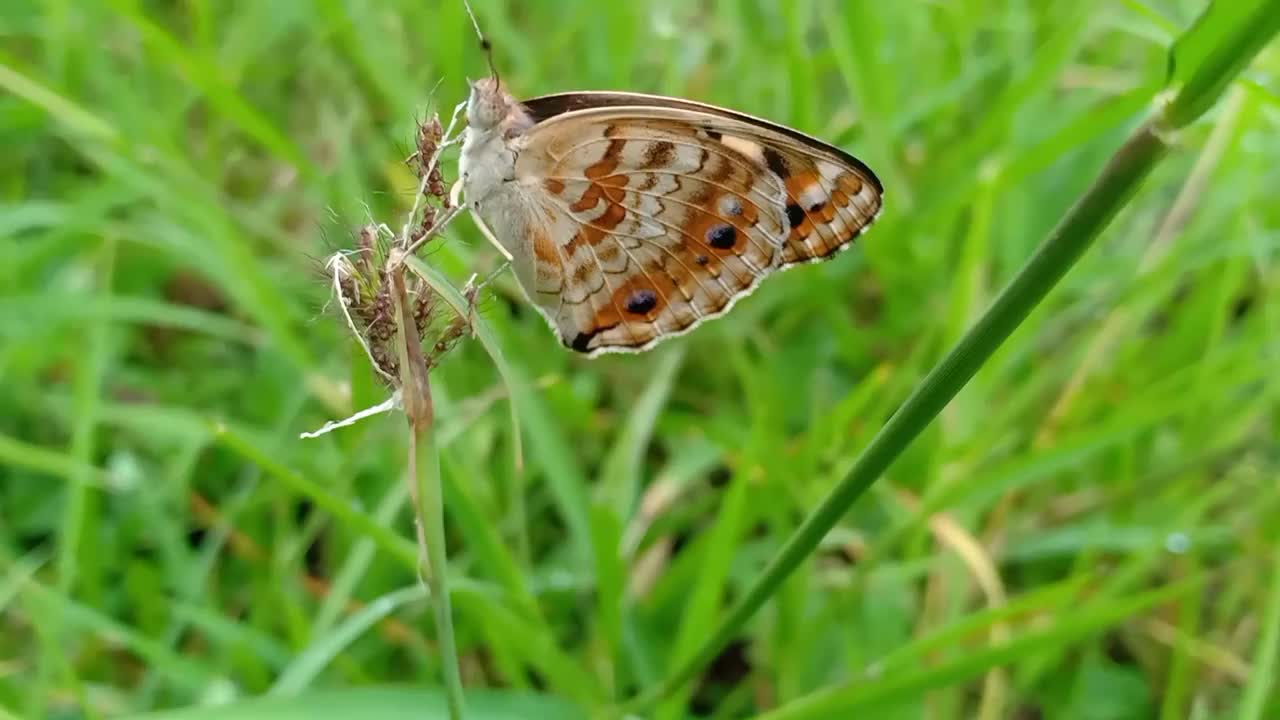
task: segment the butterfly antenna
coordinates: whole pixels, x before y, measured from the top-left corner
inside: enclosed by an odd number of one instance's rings
[[[494,62],[492,46],[488,38],[484,34],[481,29],[476,16],[470,4],[469,0],[462,0],[480,43],[481,48],[484,52],[487,60],[492,78],[500,84],[500,79]]]

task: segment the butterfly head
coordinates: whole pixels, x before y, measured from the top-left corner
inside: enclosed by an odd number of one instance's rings
[[[470,92],[466,110],[468,125],[478,130],[491,130],[498,127],[512,111],[514,100],[506,92],[496,78],[491,77],[470,83]]]

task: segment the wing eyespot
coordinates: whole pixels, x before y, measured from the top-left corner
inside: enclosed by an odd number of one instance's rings
[[[706,234],[707,243],[713,248],[720,249],[728,249],[733,248],[736,243],[737,237],[737,232],[733,225],[725,223],[716,225],[709,229]]]
[[[624,304],[625,309],[630,313],[638,315],[642,315],[646,314],[655,308],[658,302],[658,298],[656,294],[652,289],[646,288],[640,288],[631,292]]]
[[[786,207],[786,212],[788,221],[790,228],[794,229],[804,222],[805,218],[804,210],[797,203],[789,203]]]

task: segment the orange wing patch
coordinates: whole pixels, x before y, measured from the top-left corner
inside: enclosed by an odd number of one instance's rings
[[[799,155],[784,156],[778,150],[766,149],[767,165],[784,180],[787,196],[787,217],[790,228],[782,260],[785,265],[824,259],[847,247],[874,219],[880,208],[880,194],[851,170]]]

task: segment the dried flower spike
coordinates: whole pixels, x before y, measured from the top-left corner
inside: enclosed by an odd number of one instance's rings
[[[394,406],[403,408],[415,424],[431,423],[430,399],[426,374],[470,331],[470,315],[460,316],[447,309],[429,285],[408,270],[402,259],[435,237],[458,213],[458,208],[451,206],[439,161],[442,150],[457,141],[448,138],[460,112],[456,109],[447,133],[435,114],[419,125],[414,155],[409,158],[421,183],[403,233],[397,236],[381,224],[364,225],[356,233],[354,251],[336,253],[329,262],[333,287],[345,324],[365,351],[381,380],[393,389]],[[326,430],[347,425],[348,421],[326,424]],[[347,420],[364,417],[376,410],[370,408]],[[405,382],[414,386],[407,397]],[[386,402],[375,411],[387,410]],[[444,322],[446,312],[452,316]]]

